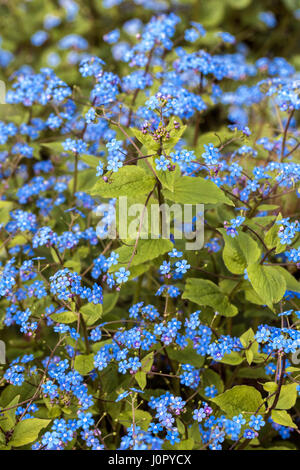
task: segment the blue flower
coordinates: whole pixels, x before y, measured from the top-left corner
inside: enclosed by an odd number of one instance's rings
[[[130,274],[130,271],[125,269],[124,267],[121,267],[119,271],[115,272],[116,280],[117,283],[119,284],[127,282],[128,278]]]

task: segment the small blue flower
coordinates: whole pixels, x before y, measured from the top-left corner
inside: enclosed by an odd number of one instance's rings
[[[127,282],[128,278],[130,274],[130,271],[125,269],[124,267],[121,267],[119,271],[115,272],[116,280],[117,283],[120,284]]]

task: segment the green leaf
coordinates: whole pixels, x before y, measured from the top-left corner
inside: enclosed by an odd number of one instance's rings
[[[240,340],[242,344],[245,348],[249,346],[254,340],[254,332],[251,327],[247,331],[240,336]]]
[[[23,401],[28,399],[32,396],[34,392],[36,387],[31,384],[24,382],[22,385],[17,387],[13,385],[7,385],[4,389],[1,394],[0,401],[1,407],[3,407],[7,408],[9,404],[17,395],[20,395],[20,401]]]
[[[300,8],[300,1],[298,0],[283,0],[283,1],[287,8],[291,10],[292,12]]]
[[[182,423],[180,419],[177,418],[176,421],[176,425],[178,430],[181,435],[184,435],[185,431],[185,427],[183,423]]]
[[[72,270],[76,272],[80,272],[81,268],[81,262],[79,260],[75,260],[74,258],[69,260],[65,262],[64,263],[64,267],[70,268]]]
[[[61,141],[58,141],[54,142],[44,143],[43,142],[42,147],[45,147],[53,152],[50,153],[59,153],[59,154],[63,152],[64,150],[64,148]]]
[[[294,276],[286,269],[280,266],[277,267],[277,268],[281,275],[285,278],[286,284],[286,290],[297,292],[300,292],[300,282],[298,282]]]
[[[249,379],[262,379],[266,380],[268,378],[265,372],[265,371],[264,367],[259,367],[251,368],[247,366],[248,367],[241,367],[238,372],[237,375],[239,377]]]
[[[297,375],[300,371],[300,368],[299,367],[295,367],[291,366],[286,368],[286,372],[291,373],[297,373]]]
[[[130,271],[129,280],[132,280],[138,277],[146,272],[148,272],[151,267],[151,263],[146,263],[140,264],[136,266],[130,266]]]
[[[195,350],[194,346],[193,348],[193,344],[189,339],[188,341],[188,345],[186,348],[182,349],[176,349],[173,347],[167,347],[167,351],[168,357],[172,360],[178,361],[178,363],[189,364],[190,364],[195,367],[200,368],[203,366],[204,362],[204,356],[199,355]]]
[[[96,176],[96,173],[94,169],[87,169],[79,172],[78,176],[77,191],[82,191],[89,192],[92,187],[96,184],[99,178],[99,177]],[[73,178],[69,181],[68,186],[71,192],[73,190],[74,180]]]
[[[264,390],[265,390],[270,393],[274,393],[277,389],[278,388],[278,384],[275,382],[265,382],[263,385]]]
[[[43,403],[44,402],[48,411],[48,417],[52,419],[54,419],[62,414],[62,411],[59,405],[58,404],[54,404],[49,397],[45,397],[44,395],[43,399]]]
[[[74,312],[70,311],[66,311],[64,312],[53,314],[51,315],[51,319],[56,322],[66,324],[72,323],[76,321],[77,321],[78,317]]]
[[[226,0],[227,3],[231,8],[236,9],[243,9],[247,7],[251,4],[252,0]]]
[[[194,440],[191,438],[183,440],[177,444],[177,450],[192,450],[194,446]]]
[[[275,253],[280,253],[286,250],[286,246],[285,244],[281,244],[280,240],[278,236],[279,229],[279,225],[275,222],[280,221],[282,217],[281,214],[277,216],[276,220],[269,230],[267,232],[265,235],[264,241],[268,249],[276,248]]]
[[[230,418],[237,415],[241,413],[254,412],[256,411],[263,401],[261,395],[255,388],[251,386],[242,385],[240,386],[236,386],[212,399],[212,401],[218,405],[228,416]]]
[[[149,174],[140,167],[135,165],[127,165],[121,168],[120,168],[118,172],[112,174],[106,183],[101,177],[89,192],[94,196],[101,196],[105,198],[124,196],[130,197],[139,194],[146,194],[151,192],[155,184],[155,180],[152,175]]]
[[[5,434],[0,431],[0,450],[4,450],[6,446],[5,445],[6,441]]]
[[[145,411],[141,410],[135,410],[135,420],[136,426],[140,426],[143,430],[147,430],[152,418],[151,414]],[[119,416],[118,421],[122,424],[128,429],[131,425],[133,421],[132,410],[127,410],[129,411],[122,412]]]
[[[276,405],[276,409],[284,410],[292,408],[295,404],[297,399],[297,383],[291,383],[293,384],[283,385],[281,388],[280,392],[279,399]],[[268,406],[271,407],[275,399],[275,395],[268,400]]]
[[[97,304],[89,303],[81,307],[80,311],[87,326],[90,326],[94,324],[97,320],[101,318],[103,313],[103,309],[102,304]]]
[[[201,2],[200,6],[199,17],[201,18],[201,22],[204,26],[209,27],[213,27],[218,25],[222,22],[225,12],[226,4],[224,0],[208,0],[210,1]]]
[[[148,372],[151,370],[153,363],[154,357],[154,353],[153,351],[148,354],[141,360],[142,365],[142,369],[144,372]]]
[[[292,428],[297,429],[297,426],[293,421],[290,415],[284,410],[272,410],[271,415],[272,418],[274,422],[283,426],[291,427]]]
[[[144,134],[139,130],[135,128],[132,128],[131,130],[133,134],[139,141],[143,146],[145,146],[148,151],[157,152],[160,146],[160,142],[156,140],[154,140],[152,135],[148,134]]]
[[[258,261],[261,255],[261,251],[257,243],[253,240],[251,236],[243,232],[239,232],[234,238],[226,234],[226,229],[219,229],[218,231],[222,234],[225,244],[223,251],[223,259],[225,264],[229,271],[235,274],[243,274],[248,265],[257,261]]]
[[[154,192],[149,199],[145,194],[137,194],[133,196],[127,197],[125,203],[125,198],[121,197],[116,200],[116,215],[115,219],[116,223],[116,229],[119,236],[126,244],[128,239],[136,239],[140,229],[140,239],[156,238],[152,236],[153,232],[152,228],[154,215],[152,213],[157,214],[157,221],[159,221],[159,204]],[[159,235],[159,226],[155,229]],[[146,198],[148,202],[145,210]],[[132,240],[127,243],[132,243]],[[157,222],[156,225],[160,226]],[[124,218],[124,212],[126,218]]]
[[[266,204],[262,204],[256,209],[261,212],[269,211],[273,211],[279,208],[281,206],[276,205]]]
[[[285,293],[286,289],[286,282],[278,267],[260,265],[260,264],[255,263],[250,265],[247,269],[247,273],[250,281],[254,289],[261,299],[269,306],[280,301]]]
[[[90,354],[86,355],[78,355],[75,357],[74,368],[82,375],[86,375],[94,369],[94,354]]]
[[[80,155],[80,160],[87,164],[92,168],[96,169],[98,165],[99,161],[99,157],[97,157],[93,155],[83,154],[85,155]]]
[[[229,354],[225,354],[224,356],[219,362],[233,366],[238,365],[242,363],[244,359],[238,352],[234,351],[233,351]]]
[[[189,438],[192,438],[195,442],[200,443],[202,442],[200,433],[199,428],[199,424],[196,422],[194,422],[189,428],[188,432]]]
[[[246,284],[248,285],[243,284],[244,289],[243,290],[245,295],[245,299],[252,304],[261,305],[265,306],[266,302],[261,299],[257,293],[249,283]],[[266,311],[267,311],[266,307],[265,310]]]
[[[165,152],[170,152],[172,149],[180,139],[185,131],[187,126],[182,124],[181,120],[177,117],[172,117],[169,122],[166,128],[169,134],[169,138],[163,137],[162,141],[163,147]],[[142,144],[146,148],[148,152],[156,152],[160,149],[161,142],[153,139],[153,137],[150,133],[144,134],[139,130],[135,128],[131,129],[133,134]],[[180,124],[179,128],[174,128],[174,121]]]
[[[40,431],[44,428],[48,426],[51,420],[42,419],[36,418],[30,418],[19,422],[16,426],[14,432],[10,441],[10,444],[14,447],[19,447],[24,446],[37,440]]]
[[[13,207],[13,203],[9,201],[2,201],[1,199],[0,204],[0,222],[1,224],[5,224],[9,221],[10,217],[10,211],[11,211]]]
[[[137,381],[139,385],[142,390],[146,387],[147,379],[147,375],[146,373],[150,371],[153,363],[154,356],[154,352],[151,352],[142,359],[141,364],[142,362],[141,371],[139,371],[135,374],[135,378]]]
[[[172,250],[173,246],[172,241],[165,239],[154,239],[144,240],[140,239],[137,246],[137,251],[132,261],[131,266],[136,266],[144,263],[148,261],[152,260],[165,253]],[[132,239],[132,246],[123,245],[114,252],[119,255],[118,265],[114,265],[110,268],[109,272],[114,272],[120,269],[121,265],[126,267],[132,255],[135,241]]]
[[[135,378],[141,390],[144,390],[145,386],[146,388],[147,380],[146,374],[147,373],[140,371],[135,374]]]
[[[205,394],[204,389],[208,386],[214,385],[217,389],[219,394],[224,392],[224,385],[222,380],[219,374],[214,371],[214,370],[208,368],[203,370],[201,381],[201,388],[200,393],[207,398]]]
[[[167,170],[167,171],[160,170],[156,170],[156,172],[157,176],[163,187],[164,188],[172,192],[174,192],[175,186],[176,181],[177,183],[178,176],[180,176],[180,171],[178,166],[176,166],[176,169],[171,171]]]
[[[11,210],[13,206],[13,202],[4,200],[0,200],[0,210],[4,209],[2,208],[6,208],[10,210]]]
[[[238,311],[237,307],[229,302],[228,297],[220,291],[219,287],[211,281],[202,279],[194,278],[187,279],[185,290],[182,296],[183,299],[187,299],[200,305],[210,306],[221,315],[228,317],[231,317],[237,315]]]
[[[7,432],[13,428],[15,424],[16,420],[16,415],[15,417],[17,407],[13,407],[19,403],[20,395],[15,396],[12,401],[8,404],[7,408],[12,408],[3,413],[3,417],[1,414],[0,419],[0,423],[1,429],[5,432]]]
[[[8,247],[10,248],[18,245],[22,245],[21,246],[27,243],[28,242],[27,238],[23,235],[20,235],[22,234],[16,236],[9,242]]]
[[[105,315],[112,311],[117,303],[119,297],[119,293],[117,292],[113,293],[105,293],[103,297],[103,315]]]
[[[180,139],[184,133],[187,127],[187,126],[182,124],[181,120],[177,117],[172,117],[169,122],[167,126],[167,130],[169,131],[169,138],[164,140],[163,147],[166,152],[170,152],[172,149]],[[176,121],[180,123],[180,127],[176,129],[174,126],[174,121]]]
[[[54,419],[62,415],[62,410],[59,405],[55,405],[48,409],[48,417],[52,419]]]
[[[258,352],[258,343],[255,341],[254,336],[254,332],[251,327],[250,329],[245,332],[240,338],[240,340],[242,344],[246,349],[245,353],[248,364],[251,365],[255,356]]]
[[[175,178],[175,179],[173,192],[166,189],[163,192],[165,198],[176,203],[187,204],[222,204],[222,203],[234,206],[234,204],[230,199],[226,197],[224,192],[216,185],[211,181],[199,177],[179,176]]]
[[[246,358],[249,365],[251,365],[251,362],[252,364],[254,358],[254,354],[252,350],[251,349],[247,349],[245,352]]]
[[[52,257],[55,263],[60,264],[60,261],[56,252],[54,249],[54,248],[51,247],[50,250]]]
[[[228,128],[224,127],[216,131],[213,131],[207,132],[199,136],[199,138],[197,142],[197,153],[198,153],[202,154],[205,150],[204,145],[209,145],[207,144],[211,143],[216,147],[217,147],[224,143],[232,138],[233,134]],[[215,43],[215,39],[214,37],[214,41]]]

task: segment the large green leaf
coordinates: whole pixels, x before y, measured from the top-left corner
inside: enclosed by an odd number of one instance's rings
[[[69,311],[68,310],[63,312],[53,314],[51,315],[51,319],[56,322],[66,324],[72,323],[78,320],[78,316],[75,312]]]
[[[180,176],[175,179],[173,192],[166,189],[163,192],[165,198],[177,203],[186,204],[219,204],[223,203],[234,206],[234,204],[225,194],[222,190],[211,181],[198,177]]]
[[[87,325],[88,326],[90,326],[94,324],[98,319],[102,317],[103,311],[102,304],[98,304],[96,305],[92,303],[89,303],[80,308],[80,313],[82,314],[83,318]]]
[[[221,292],[218,286],[211,281],[202,279],[194,278],[189,278],[186,283],[186,287],[184,292],[181,298],[190,300],[200,305],[209,306],[211,307],[220,314],[224,316],[231,317],[237,315],[238,311],[237,307],[229,302],[228,296],[227,296]]]
[[[272,419],[274,422],[283,426],[291,427],[292,428],[297,429],[297,426],[293,421],[291,417],[287,412],[286,410],[273,410],[271,414]]]
[[[234,351],[233,351],[229,354],[225,354],[224,356],[219,362],[233,366],[238,365],[242,363],[244,359],[238,352]]]
[[[15,396],[12,401],[8,404],[7,408],[12,408],[3,413],[3,416],[0,417],[0,423],[1,429],[5,432],[7,432],[13,428],[15,424],[16,420],[16,409],[15,405],[19,403],[20,395]]]
[[[146,262],[152,260],[165,253],[172,250],[173,246],[174,246],[170,240],[164,239],[155,239],[151,240],[139,240],[136,253],[131,263],[131,266],[135,266]],[[132,255],[134,248],[135,240],[132,240],[130,246],[124,245],[116,250],[115,249],[115,253],[119,255],[118,265],[114,265],[110,268],[110,272],[113,272],[119,270],[121,266],[126,267]]]
[[[24,446],[35,441],[38,437],[39,433],[43,428],[47,427],[51,420],[42,419],[36,418],[30,418],[19,422],[16,426],[14,432],[10,441],[11,447],[19,447]]]
[[[96,169],[98,165],[99,161],[99,158],[94,156],[95,155],[83,154],[85,155],[80,155],[80,160],[87,164],[92,168]]]
[[[283,385],[281,388],[280,392],[279,399],[276,405],[276,409],[288,409],[292,408],[295,404],[297,399],[297,383],[290,383],[292,384]],[[273,403],[275,399],[275,395],[268,400],[268,406],[272,406]]]
[[[292,274],[284,268],[280,266],[277,267],[277,269],[280,273],[285,279],[286,283],[286,290],[297,292],[300,292],[300,284]]]
[[[87,355],[77,355],[75,358],[74,368],[82,375],[86,375],[93,370],[94,366],[94,354],[89,354]]]
[[[163,187],[164,188],[172,192],[174,192],[175,186],[175,182],[177,185],[178,177],[180,177],[180,170],[178,166],[176,166],[175,170],[170,171],[156,170],[156,172],[157,176]]]
[[[234,416],[241,414],[239,413],[255,412],[261,404],[263,400],[261,394],[255,388],[251,386],[242,385],[240,386],[236,386],[226,391],[222,394],[212,399],[212,401],[218,405],[227,415],[230,419]]]
[[[269,306],[280,301],[285,293],[286,289],[286,282],[285,278],[281,273],[280,268],[273,266],[267,266],[261,265],[257,263],[252,263],[247,269],[248,276],[251,283],[254,289],[261,299]]]
[[[223,251],[223,259],[225,264],[229,271],[236,274],[243,274],[245,269],[249,264],[254,263],[259,259],[261,255],[261,251],[257,243],[247,234],[243,232],[238,233],[234,238],[226,234],[226,229],[219,229],[219,231],[223,236],[225,243]]]
[[[112,174],[106,183],[101,177],[89,192],[94,196],[100,196],[107,198],[122,196],[134,196],[138,194],[146,194],[152,191],[155,184],[155,180],[153,176],[142,169],[141,167],[133,165],[128,165],[119,169],[119,171]]]
[[[279,214],[276,219],[276,220],[269,230],[266,232],[265,236],[264,241],[268,249],[276,248],[275,253],[280,253],[286,250],[286,246],[285,244],[281,244],[281,241],[278,236],[279,228],[279,226],[277,222],[282,219],[282,218],[281,214]]]

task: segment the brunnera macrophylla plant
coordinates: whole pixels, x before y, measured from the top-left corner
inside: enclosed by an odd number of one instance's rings
[[[15,112],[0,123],[1,195],[0,203],[1,241],[1,340],[7,353],[1,356],[0,449],[66,450],[71,449],[168,449],[295,449],[299,430],[298,397],[300,369],[300,284],[297,279],[300,260],[299,189],[300,174],[298,117],[300,104],[299,79],[293,67],[284,58],[261,58],[252,64],[231,33],[217,33],[210,48],[203,49],[198,41],[207,34],[201,23],[193,22],[178,43],[179,16],[173,13],[154,16],[137,37],[135,44],[121,56],[122,74],[118,75],[100,57],[85,55],[78,68],[78,85],[65,83],[48,67],[36,73],[25,66],[13,74],[5,100]],[[142,227],[152,205],[204,205],[204,246],[197,250],[186,249],[186,238],[174,236],[176,223],[170,211],[170,237],[155,236],[142,237]],[[118,222],[119,198],[126,197],[129,205],[142,204],[135,237],[124,236]],[[116,236],[109,237],[111,224],[116,223]],[[197,213],[188,224],[194,229]]]

